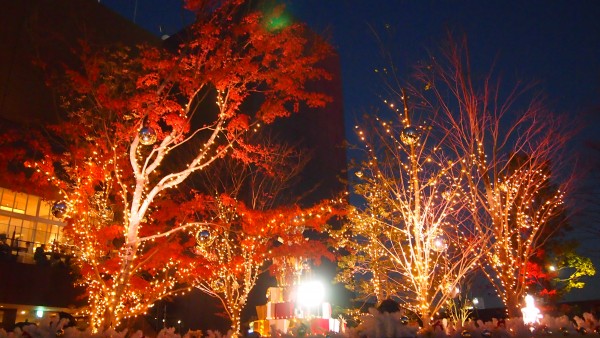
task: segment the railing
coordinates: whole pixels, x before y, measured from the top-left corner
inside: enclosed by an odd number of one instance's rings
[[[28,264],[64,264],[68,265],[73,255],[71,250],[67,245],[56,243],[52,246],[50,250],[45,250],[45,246],[40,243],[28,241],[17,240],[13,241],[12,246],[5,242],[7,241],[0,242],[0,260],[16,261],[16,262]],[[36,246],[35,250],[31,249]]]

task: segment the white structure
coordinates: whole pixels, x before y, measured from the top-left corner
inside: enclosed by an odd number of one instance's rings
[[[259,320],[250,323],[250,328],[251,332],[257,332],[264,336],[269,336],[272,332],[289,333],[299,322],[303,322],[308,325],[307,329],[313,334],[326,334],[329,332],[340,332],[342,326],[339,319],[331,318],[331,305],[323,301],[325,297],[325,289],[321,283],[310,281],[285,287],[272,287],[268,289],[267,294],[268,301],[266,305],[256,307]]]

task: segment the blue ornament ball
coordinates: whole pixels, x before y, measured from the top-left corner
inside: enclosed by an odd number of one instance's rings
[[[404,144],[409,145],[413,145],[417,143],[419,139],[419,131],[414,127],[405,127],[401,132],[401,140]]]
[[[57,201],[52,205],[51,212],[54,217],[59,218],[63,218],[66,214],[68,210],[68,206],[66,202],[64,201]]]
[[[140,129],[139,134],[140,143],[144,145],[151,145],[155,143],[157,138],[156,132],[155,132],[153,128],[145,126]]]

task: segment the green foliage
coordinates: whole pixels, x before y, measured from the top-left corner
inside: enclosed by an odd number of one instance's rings
[[[565,278],[561,278],[560,275],[553,279],[553,283],[562,288],[563,293],[567,293],[574,289],[582,289],[585,285],[584,278],[594,276],[596,272],[596,270],[590,258],[579,255],[576,251],[569,251],[563,255],[557,265],[558,272],[565,272],[569,274],[569,276]]]

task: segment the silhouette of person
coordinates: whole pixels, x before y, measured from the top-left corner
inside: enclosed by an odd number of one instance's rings
[[[46,265],[48,262],[48,260],[45,253],[44,247],[45,246],[41,245],[37,247],[34,254],[34,259],[37,264],[42,265]]]

